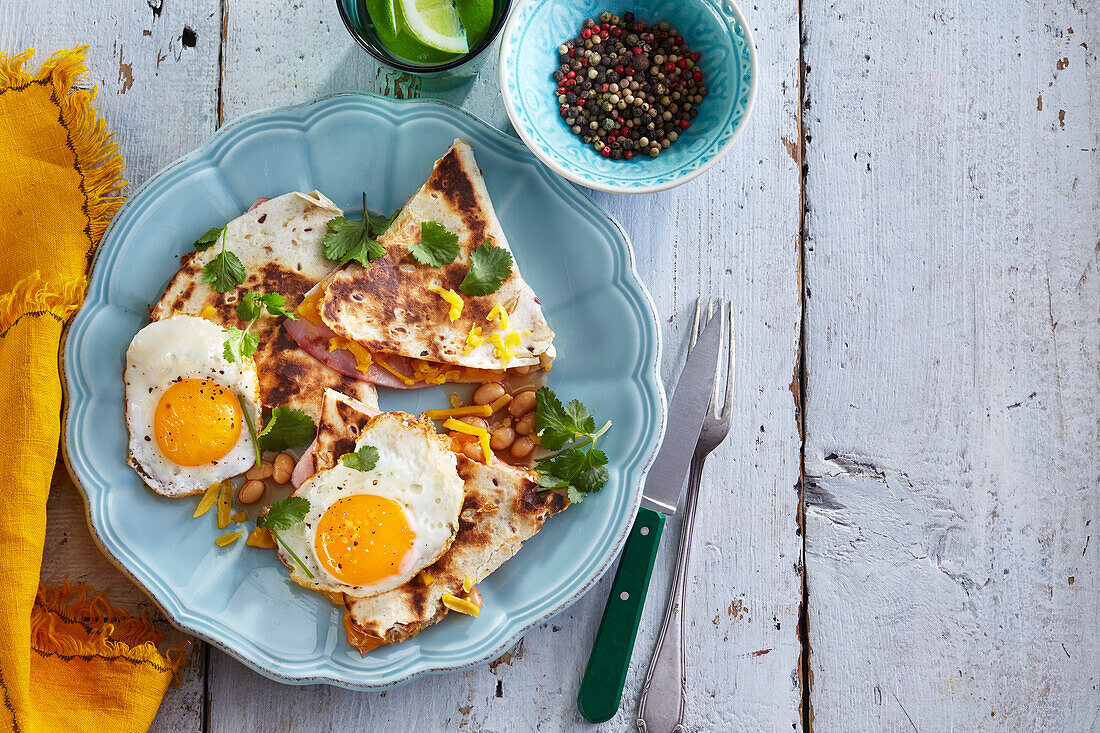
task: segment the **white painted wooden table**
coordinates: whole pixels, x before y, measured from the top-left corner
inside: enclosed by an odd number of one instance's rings
[[[645,280],[666,324],[665,379],[676,371],[698,292],[734,298],[739,322],[738,412],[731,439],[708,462],[692,569],[687,727],[707,731],[862,730],[1097,730],[1100,725],[1100,542],[1091,542],[1100,491],[1100,201],[1098,34],[1100,8],[1088,0],[882,0],[787,0],[744,5],[760,55],[760,91],[751,124],[733,152],[709,173],[674,191],[642,197],[593,196],[630,231]],[[304,101],[337,90],[362,89],[402,96],[429,94],[381,69],[352,43],[328,0],[90,0],[0,0],[0,48],[12,52],[90,44],[88,82],[100,86],[99,106],[120,139],[132,187],[209,136],[221,122],[258,108]],[[606,580],[563,615],[531,632],[515,649],[484,669],[423,680],[383,694],[355,693],[328,687],[289,688],[267,681],[215,650],[197,647],[183,684],[166,696],[154,730],[453,730],[500,731],[585,729],[572,703],[607,590]],[[94,550],[75,489],[61,476],[51,496],[44,575],[112,586],[116,601],[150,604]],[[669,583],[672,557],[661,555],[621,715],[597,730],[627,730]],[[473,85],[441,95],[492,121],[502,120],[492,61]]]

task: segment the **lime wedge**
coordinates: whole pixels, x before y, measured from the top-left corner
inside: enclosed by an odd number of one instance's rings
[[[456,0],[456,5],[460,20],[465,29],[470,47],[475,47],[482,41],[491,26],[493,18],[494,4],[493,0]]]
[[[372,22],[376,25],[376,29],[389,34],[396,35],[398,31],[398,27],[396,17],[396,10],[394,6],[394,0],[372,0],[368,2],[368,8]]]
[[[452,0],[398,0],[405,21],[414,37],[422,43],[432,48],[453,53],[467,53],[469,49],[465,32],[456,9]]]

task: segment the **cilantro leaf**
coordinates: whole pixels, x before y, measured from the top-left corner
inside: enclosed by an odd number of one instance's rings
[[[256,521],[258,526],[266,526],[269,530],[282,531],[290,529],[293,525],[303,521],[310,508],[309,502],[306,498],[291,496],[272,504],[265,515],[258,517]]]
[[[366,238],[340,259],[340,264],[343,265],[354,260],[365,266],[369,266],[370,262],[386,255],[386,248],[374,239]]]
[[[588,495],[580,491],[571,486],[566,488],[566,496],[567,500],[570,505],[579,503]]]
[[[351,220],[339,215],[328,222],[328,230],[323,241],[323,255],[329,260],[341,260],[350,252],[359,247],[363,240],[369,238],[368,226],[370,222],[366,220],[361,221]]]
[[[365,445],[356,452],[347,454],[341,457],[341,462],[344,466],[361,471],[370,471],[376,467],[379,456],[378,450],[375,446]]]
[[[585,406],[576,399],[564,406],[550,388],[542,387],[536,393],[536,432],[539,436],[543,447],[552,451],[559,449],[579,435],[591,435],[595,430],[595,421]]]
[[[315,436],[316,427],[312,419],[303,411],[282,406],[274,408],[267,423],[257,436],[260,445],[264,450],[275,451],[282,451],[291,446],[301,445],[308,442]]]
[[[409,251],[416,260],[422,264],[437,267],[453,262],[459,252],[458,235],[448,230],[441,222],[433,221],[421,222],[421,242],[409,246]]]
[[[475,296],[491,294],[499,289],[504,279],[511,275],[513,260],[512,255],[506,250],[494,245],[487,240],[471,252],[471,267],[458,287],[466,294]]]
[[[224,346],[223,353],[226,360],[233,363],[241,362],[244,358],[251,357],[259,346],[259,335],[249,331],[230,327],[221,331],[227,337]]]
[[[398,208],[388,217],[383,214],[369,218],[369,224],[372,236],[378,236],[385,232],[396,218],[402,209]]]
[[[286,310],[286,302],[283,296],[276,292],[270,292],[262,295],[260,299],[264,305],[269,314],[276,316],[282,316],[294,320],[299,320],[296,315]]]
[[[210,229],[196,240],[193,245],[196,250],[200,251],[204,251],[214,245],[217,241],[226,231],[226,226],[223,226]]]
[[[232,251],[223,250],[203,267],[202,280],[211,285],[214,290],[220,293],[228,292],[244,282],[246,275],[246,270],[237,256]]]
[[[237,314],[239,319],[243,321],[252,321],[258,318],[261,313],[261,295],[253,291],[248,291],[242,296],[241,300],[236,309]]]
[[[597,491],[606,483],[609,477],[606,453],[594,447],[585,452],[579,448],[570,448],[557,456],[539,461],[535,469],[540,475],[540,484],[545,488],[564,488],[570,485],[577,490],[586,493]]]

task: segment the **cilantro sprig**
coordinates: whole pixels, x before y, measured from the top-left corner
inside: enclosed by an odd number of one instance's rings
[[[209,230],[198,239],[193,246],[200,252],[208,249],[216,243],[220,243],[221,249],[218,255],[211,259],[203,268],[201,279],[219,293],[225,293],[235,288],[244,282],[247,274],[243,264],[233,252],[225,249],[225,241],[227,226]]]
[[[541,489],[565,489],[570,504],[581,502],[587,493],[598,492],[609,479],[606,454],[595,446],[596,441],[611,427],[611,420],[596,430],[595,419],[586,406],[576,399],[564,405],[552,390],[543,386],[536,393],[536,432],[543,447],[554,452],[538,461],[535,469]]]
[[[372,470],[376,467],[379,457],[379,453],[376,447],[369,445],[363,445],[358,451],[341,456],[341,463],[346,467],[361,471],[368,471]]]
[[[265,310],[271,315],[297,320],[298,316],[286,310],[286,301],[280,294],[273,292],[260,294],[254,291],[247,291],[242,297],[236,309],[239,320],[249,322],[244,329],[233,327],[226,328],[221,331],[226,337],[223,353],[227,361],[235,363],[253,355],[259,344],[259,336],[250,330]]]
[[[323,254],[327,259],[339,261],[342,266],[354,260],[365,266],[369,266],[370,262],[385,255],[387,249],[374,238],[386,230],[401,209],[396,210],[389,218],[384,215],[372,217],[368,215],[366,207],[366,197],[363,193],[364,214],[362,220],[353,220],[342,216],[336,217],[328,222],[328,230],[323,241]]]
[[[408,247],[411,254],[419,263],[439,268],[454,261],[459,252],[458,236],[449,230],[440,222],[432,220],[421,223],[421,238],[419,242]]]
[[[291,446],[303,445],[309,442],[316,435],[316,425],[310,416],[300,410],[278,405],[273,410],[264,428],[257,435],[257,443],[263,450],[272,451],[282,451]]]
[[[256,518],[256,527],[266,527],[274,538],[291,556],[298,564],[309,578],[314,578],[313,574],[298,556],[285,542],[280,536],[278,532],[288,530],[294,525],[303,521],[310,508],[309,501],[303,497],[291,496],[272,504],[267,513]]]
[[[500,288],[504,279],[511,275],[512,271],[513,258],[508,250],[494,245],[487,240],[471,252],[471,267],[459,286],[460,290],[468,295],[479,296],[494,293]]]

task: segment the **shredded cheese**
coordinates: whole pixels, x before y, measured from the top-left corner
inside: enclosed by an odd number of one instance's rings
[[[199,517],[206,513],[214,504],[220,495],[221,481],[216,481],[210,485],[204,494],[193,514],[193,517]]]
[[[498,323],[500,331],[507,331],[509,324],[509,315],[506,309],[499,304],[495,304],[486,317],[487,322],[496,319],[500,322]]]
[[[238,511],[231,516],[232,521],[240,523],[246,520],[247,516],[246,512],[242,511]]]
[[[459,598],[451,594],[447,593],[442,595],[441,599],[444,605],[451,610],[476,617],[479,615],[480,607],[469,600]]]
[[[415,384],[417,380],[409,377],[406,375],[399,372],[387,364],[384,359],[378,359],[375,363],[395,376],[400,380],[407,385]]]
[[[204,307],[200,314],[202,318],[210,321],[214,321],[217,316],[217,311],[212,305],[208,305]]]
[[[451,392],[448,396],[449,402],[452,408],[456,408],[460,407],[460,401],[457,395]]]
[[[462,585],[464,592],[468,593],[474,586],[474,579],[469,575],[465,575]]]
[[[503,337],[499,334],[493,334],[488,337],[490,342],[494,345],[494,353],[501,361],[506,363],[514,357],[514,348],[520,344],[521,338],[519,334],[515,332],[509,332]]]
[[[482,335],[482,330],[480,326],[474,326],[467,335],[464,351],[464,355],[469,355],[473,349],[485,342],[485,339]]]
[[[237,530],[239,531],[226,533],[221,535],[216,538],[215,543],[218,547],[224,547],[234,542],[243,534],[244,530]]]
[[[489,433],[486,429],[473,426],[461,421],[449,417],[444,424],[443,427],[451,431],[463,433],[477,437],[479,439],[482,451],[482,462],[488,465],[491,454]]]
[[[487,417],[491,415],[494,409],[489,405],[472,405],[465,407],[459,407],[448,409],[430,409],[424,412],[425,415],[432,419],[440,420],[455,417],[473,415],[481,417]]]
[[[505,393],[490,405],[492,414],[508,405],[513,399],[511,395]]]
[[[228,481],[223,481],[217,499],[217,521],[219,529],[224,529],[228,526],[230,519],[232,496],[232,484]]]
[[[421,571],[420,576],[421,580],[426,587],[430,587],[431,585],[435,583],[435,578],[430,574],[426,571]]]
[[[272,549],[276,547],[275,541],[269,530],[265,527],[256,527],[249,534],[246,541],[246,545],[266,549]]]
[[[428,288],[431,292],[435,293],[445,300],[450,306],[448,317],[451,322],[455,321],[461,316],[464,303],[461,297],[452,289],[443,289],[441,286],[431,285]]]
[[[356,358],[356,368],[361,372],[365,374],[373,364],[373,358],[370,352],[357,342],[351,340],[341,336],[333,336],[329,341],[328,351],[331,352],[340,349],[349,351]]]
[[[326,289],[327,283],[322,283],[317,287],[315,292],[306,296],[298,306],[295,312],[300,317],[314,325],[323,326],[324,324],[320,314],[320,302],[324,298]]]

